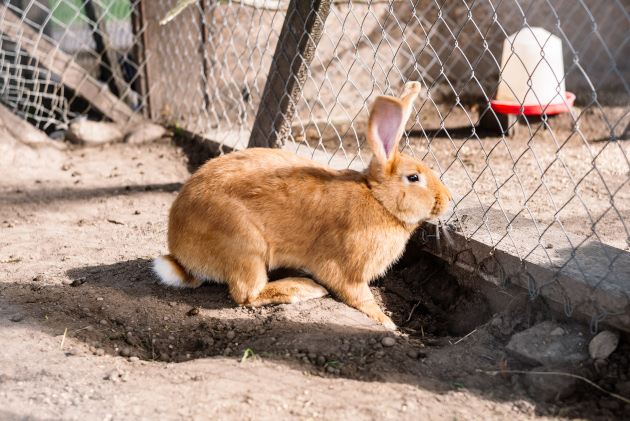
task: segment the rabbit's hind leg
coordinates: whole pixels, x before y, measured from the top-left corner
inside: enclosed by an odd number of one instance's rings
[[[292,303],[322,297],[328,294],[327,290],[309,278],[291,277],[268,283],[265,286],[257,297],[246,305],[255,307],[269,304]]]
[[[265,264],[261,258],[250,256],[238,258],[232,257],[229,262],[229,266],[224,269],[224,277],[228,284],[230,293],[235,302],[239,305],[249,305],[260,293],[265,287],[268,281],[267,273]]]

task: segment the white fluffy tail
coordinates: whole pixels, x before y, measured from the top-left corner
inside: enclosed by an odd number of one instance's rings
[[[163,284],[175,287],[198,287],[202,282],[194,277],[189,276],[178,262],[171,255],[165,255],[157,257],[153,261],[153,270]]]

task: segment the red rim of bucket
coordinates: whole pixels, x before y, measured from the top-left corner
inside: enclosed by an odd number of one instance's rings
[[[566,101],[561,103],[549,104],[545,106],[537,105],[521,105],[519,102],[491,100],[490,103],[492,109],[496,112],[503,114],[513,114],[536,115],[540,115],[544,114],[551,115],[567,112],[573,105],[576,96],[572,93],[566,92],[565,97]]]

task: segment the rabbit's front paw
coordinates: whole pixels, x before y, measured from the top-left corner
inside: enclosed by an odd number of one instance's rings
[[[375,317],[376,319],[389,329],[394,330],[398,329],[397,328],[397,327],[390,317],[387,316],[382,313],[381,313],[380,317]]]

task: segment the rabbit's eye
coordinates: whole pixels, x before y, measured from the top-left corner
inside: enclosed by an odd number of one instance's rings
[[[414,183],[419,181],[419,177],[418,174],[415,174],[407,176],[408,181]]]

